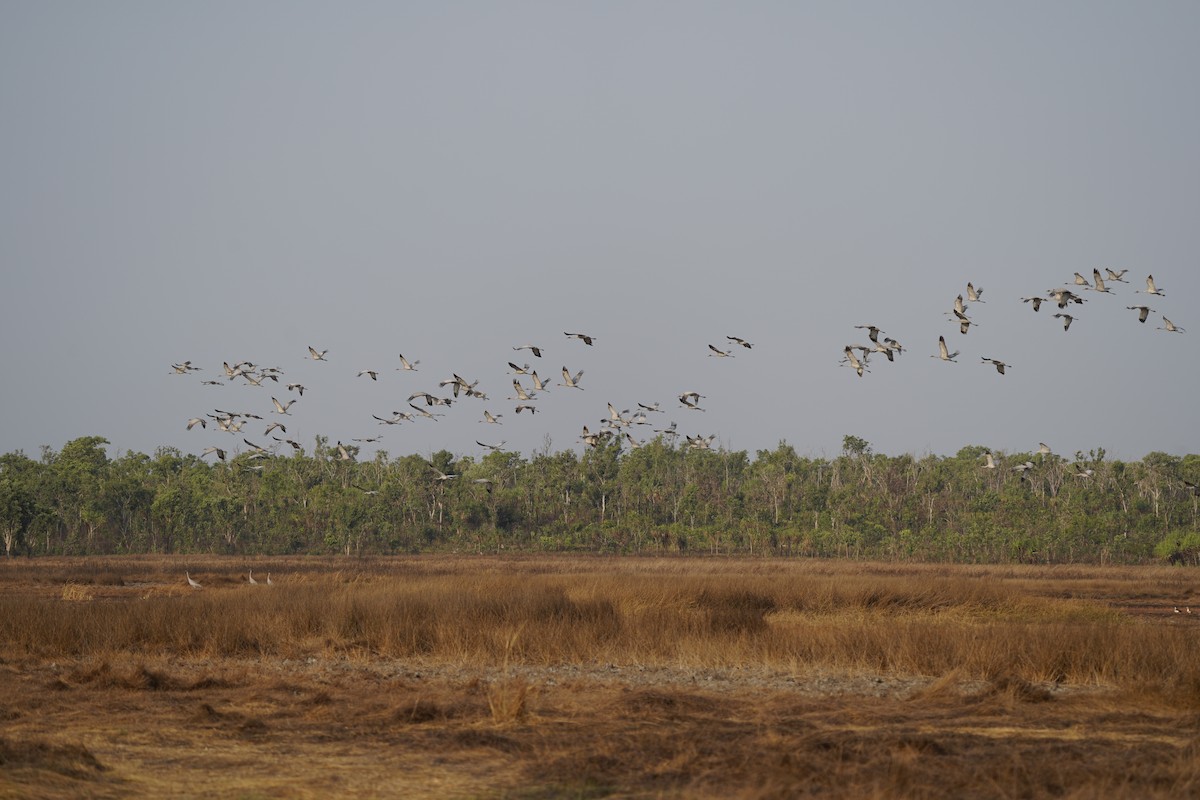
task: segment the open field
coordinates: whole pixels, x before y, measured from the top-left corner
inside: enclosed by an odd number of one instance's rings
[[[0,797],[688,797],[1178,797],[1200,795],[1200,573],[1184,568],[966,567],[770,560],[426,556],[370,559],[105,558],[24,560],[0,563]],[[188,587],[185,568],[203,587]]]

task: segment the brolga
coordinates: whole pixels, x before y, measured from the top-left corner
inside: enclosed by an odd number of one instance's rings
[[[190,418],[187,422],[187,430],[191,430],[195,425],[199,424],[203,430],[206,426],[206,421],[201,418]]]
[[[861,359],[855,355],[853,346],[846,346],[844,349],[844,357],[842,361],[850,366],[857,374],[861,378],[866,370],[866,355]]]
[[[364,375],[369,376],[373,381],[377,381],[378,372],[374,370],[366,369],[367,370],[362,370],[357,373],[358,378]]]
[[[286,385],[286,386],[289,391],[297,391],[300,396],[303,396],[306,387],[299,383],[290,383]]]
[[[286,415],[290,415],[289,410],[288,409],[296,402],[295,399],[291,399],[285,404],[280,403],[277,398],[271,397],[272,401],[275,407],[275,413]]]
[[[565,366],[562,369],[562,374],[565,382],[558,385],[560,385],[568,388],[576,388],[582,390],[578,383],[583,374],[582,370],[572,376]]]
[[[982,466],[987,469],[996,469],[996,465],[994,461],[993,454],[990,452],[986,452],[982,455],[985,459],[985,462]]]
[[[951,362],[955,362],[956,357],[959,355],[959,351],[954,351],[953,353],[949,353],[944,337],[940,335],[938,340],[939,352],[937,355],[932,355],[929,357],[937,358],[944,361]]]
[[[325,356],[329,350],[324,350],[318,351],[311,346],[307,346],[311,359],[321,361],[326,360]]]
[[[483,413],[485,418],[481,421],[491,424],[500,424],[499,419],[502,415],[494,415],[485,409]]]
[[[524,344],[520,346],[512,347],[515,352],[523,349],[527,349],[531,351],[535,357],[542,358],[542,348],[531,344]]]
[[[1074,283],[1077,285],[1089,288],[1091,287],[1086,278],[1078,272],[1074,272]]]
[[[592,346],[594,341],[594,337],[590,335],[581,333],[572,333],[564,332],[564,335],[571,338],[577,338],[584,342],[585,345]]]
[[[1139,323],[1145,323],[1149,314],[1155,312],[1155,310],[1147,306],[1128,306],[1127,310],[1135,310],[1139,312],[1138,319]]]
[[[971,282],[968,282],[967,287],[967,300],[971,302],[985,302],[981,300],[981,295],[983,291],[982,287],[976,289]]]
[[[1099,270],[1095,269],[1093,271],[1093,290],[1102,293],[1113,293],[1104,285],[1104,280],[1100,274]]]
[[[878,343],[878,336],[882,331],[879,327],[872,325],[855,325],[855,329],[863,329],[868,331],[868,336],[871,341]]]
[[[410,362],[401,354],[399,354],[399,359],[401,363],[401,367],[397,368],[398,371],[417,371],[416,366],[420,363],[420,359]]]
[[[1053,317],[1063,319],[1063,330],[1067,331],[1071,325],[1074,319],[1073,315],[1061,313],[1056,313]]]
[[[250,569],[248,575],[248,583],[252,585],[257,585],[258,581],[253,578],[252,569]]]
[[[732,342],[741,346],[747,349],[751,349],[754,346],[748,341],[739,337],[726,335],[726,338]]]
[[[705,409],[699,408],[698,403],[699,399],[704,399],[705,396],[693,391],[683,393],[679,397],[679,402],[689,409],[694,410],[705,411]]]
[[[1147,288],[1144,290],[1134,290],[1138,293],[1143,293],[1160,296],[1166,296],[1163,292],[1157,288],[1152,275],[1148,275],[1146,279],[1146,284]]]
[[[711,352],[708,354],[711,358],[713,356],[720,357],[733,357],[732,350],[726,351],[721,350],[712,344],[708,344],[708,347]]]
[[[1127,283],[1122,276],[1129,270],[1123,269],[1118,272],[1106,267],[1107,279],[1114,282],[1120,282]]]
[[[185,571],[185,576],[189,585],[190,586],[195,589],[201,588],[202,584],[191,578],[189,572]]]
[[[989,363],[994,366],[999,374],[1004,375],[1007,369],[1012,367],[1005,362],[992,358],[982,357],[982,363]]]
[[[1052,450],[1049,445],[1043,442],[1039,442],[1039,447],[1036,453],[1044,459],[1046,455],[1052,454]]]
[[[1164,316],[1162,318],[1164,326],[1156,328],[1159,330],[1164,330],[1168,332],[1175,332],[1180,333],[1185,332],[1185,329],[1177,326]]]

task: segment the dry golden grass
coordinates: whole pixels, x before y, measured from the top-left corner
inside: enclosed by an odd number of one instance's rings
[[[1182,614],[1200,586],[1190,569],[963,567],[771,560],[428,557],[377,560],[142,558],[19,561],[0,564],[0,798],[197,796],[660,797],[1176,797],[1200,794],[1200,614]],[[270,570],[275,585],[248,585],[247,568],[263,581]],[[204,588],[186,585],[185,568]]]

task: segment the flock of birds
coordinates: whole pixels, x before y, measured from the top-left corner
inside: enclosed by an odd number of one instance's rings
[[[215,378],[201,380],[202,385],[221,386],[232,384],[277,389],[268,395],[271,404],[254,410],[219,409],[187,419],[187,430],[210,428],[241,439],[231,446],[215,443],[201,452],[226,462],[231,452],[248,456],[238,462],[248,470],[264,469],[256,461],[278,455],[281,448],[304,449],[288,428],[296,408],[302,407],[308,386],[288,379],[283,369],[242,360],[223,363]],[[502,426],[506,409],[498,409],[478,379],[470,380],[453,371],[450,376],[407,394],[407,405],[385,414],[371,413],[376,424],[385,428],[440,420],[454,404],[481,403],[479,425]],[[658,400],[621,408],[609,401],[599,423],[584,424],[577,440],[594,449],[617,439],[632,449],[643,446],[647,437],[637,433],[644,426],[674,442],[682,434],[687,448],[710,449],[717,435],[683,434],[676,422],[654,428],[654,415],[666,413]],[[538,414],[553,388],[584,392],[585,370],[560,366],[561,381],[555,382],[527,362],[507,361],[513,393],[505,398],[514,416]],[[1077,271],[1068,285],[1047,290],[1045,294],[1018,298],[1039,313],[1043,302],[1052,302],[1061,310],[1053,316],[1063,321],[1063,331],[1069,331],[1081,306],[1090,300],[1085,293],[1115,295],[1111,284],[1126,284],[1126,270],[1095,270],[1090,280]],[[882,356],[892,363],[907,349],[875,323],[853,326],[866,331],[870,344],[846,344],[840,364],[852,368],[859,377],[870,371],[873,357]],[[964,336],[976,325],[972,309],[983,301],[983,289],[968,281],[965,292],[957,295],[946,315]],[[707,343],[707,356],[725,360],[755,348],[746,338],[728,335],[723,346]],[[382,434],[338,440],[332,450],[340,461],[354,461],[360,445],[381,441]],[[704,412],[705,394],[690,388],[677,394],[678,411]],[[943,334],[932,358],[956,364],[961,352],[950,348]],[[597,345],[597,337],[587,333],[564,331],[563,336],[582,345],[580,354]],[[395,372],[418,375],[422,361],[399,354]],[[511,347],[513,352],[528,352],[536,363],[548,351],[544,345],[529,342]],[[993,367],[1001,377],[1014,367],[1004,359],[981,354],[979,363]],[[330,363],[330,350],[308,346],[306,362]],[[387,371],[372,366],[353,373],[357,378],[377,383]],[[1143,325],[1155,310],[1145,303],[1126,306]],[[189,361],[172,364],[172,374],[189,375],[204,371]],[[1135,293],[1161,298],[1166,295],[1148,275],[1145,288]],[[485,451],[501,451],[508,441],[474,440]],[[1186,332],[1162,314],[1162,331],[1178,334]],[[1012,468],[1024,474],[1034,466],[1027,462]],[[256,435],[247,428],[258,421],[265,425]],[[434,470],[439,481],[459,477]],[[989,452],[984,468],[997,468]],[[1039,454],[1044,456],[1051,451],[1043,444]],[[260,410],[275,417],[267,422]],[[1079,477],[1090,477],[1089,472],[1081,471]]]
[[[1062,321],[1064,331],[1068,331],[1077,317],[1068,311],[1089,301],[1081,292],[1087,291],[1110,295],[1115,293],[1108,283],[1128,283],[1124,277],[1128,270],[1106,269],[1104,276],[1095,268],[1090,281],[1079,272],[1075,272],[1073,282],[1063,287],[1049,289],[1045,294],[1018,298],[1031,306],[1034,312],[1039,312],[1043,302],[1050,301],[1063,310],[1053,315]],[[860,378],[868,371],[869,357],[881,352],[890,363],[905,350],[897,340],[886,336],[881,340],[882,329],[871,324],[854,326],[868,331],[871,345],[853,344],[844,347],[840,365],[851,367]],[[982,303],[983,289],[968,281],[965,294],[957,294],[950,311],[945,312],[950,321],[958,325],[960,334],[966,335],[976,322],[967,314],[970,304]],[[938,351],[929,357],[945,362],[957,363],[960,350],[951,352],[944,335],[938,337]],[[1012,365],[1000,359],[980,355],[981,363],[992,366],[999,375],[1005,375]],[[1145,289],[1134,290],[1136,294],[1159,297],[1166,296],[1157,286],[1152,275],[1147,275]],[[1126,306],[1126,310],[1136,311],[1138,322],[1144,324],[1155,310],[1145,304]],[[1036,467],[1033,461],[1027,460],[1010,468],[1027,481],[1027,474]],[[1163,325],[1157,328],[1169,333],[1184,333],[1185,329],[1178,326],[1162,314]],[[1076,464],[1075,476],[1086,480],[1095,476],[1092,469]],[[982,468],[990,470],[998,469],[994,454],[986,451]],[[1040,442],[1036,453],[1043,460],[1053,452],[1046,443]],[[1200,489],[1185,481],[1189,489],[1200,494]]]
[[[1034,312],[1039,312],[1043,302],[1051,300],[1061,311],[1052,316],[1062,321],[1064,331],[1068,331],[1077,317],[1069,312],[1073,305],[1083,305],[1088,299],[1077,292],[1092,291],[1101,294],[1114,295],[1114,290],[1108,287],[1108,283],[1128,283],[1124,277],[1128,270],[1105,269],[1106,277],[1094,268],[1091,282],[1079,272],[1075,272],[1073,282],[1067,286],[1049,289],[1044,296],[1037,295],[1019,298],[1022,302],[1030,304]],[[868,365],[871,354],[882,353],[891,363],[904,349],[899,342],[889,336],[880,341],[881,328],[875,325],[856,325],[855,329],[867,329],[871,345],[853,344],[844,346],[841,364],[853,368],[859,377],[870,371]],[[967,313],[970,304],[985,302],[981,298],[983,291],[968,281],[965,294],[958,294],[947,316],[958,327],[961,334],[966,335],[975,322]],[[938,351],[929,357],[956,364],[960,350],[951,352],[944,335],[938,337]],[[991,365],[1002,376],[1013,366],[1003,360],[981,355],[981,363]],[[1155,310],[1146,304],[1126,306],[1127,310],[1136,311],[1139,324],[1144,323]],[[1158,289],[1151,274],[1146,279],[1146,289],[1134,291],[1148,296],[1165,297],[1165,293]],[[1170,333],[1184,333],[1185,329],[1178,326],[1161,314],[1163,325],[1157,328]]]
[[[286,445],[298,453],[304,448],[288,431],[288,420],[309,387],[288,380],[283,369],[242,360],[222,363],[221,377],[202,380],[201,385],[218,386],[237,384],[255,387],[276,387],[296,396],[269,394],[271,407],[260,409],[278,417],[270,421],[255,410],[232,410],[222,407],[186,420],[187,430],[210,428],[240,438],[240,443],[229,446],[210,445],[202,450],[202,456],[213,455],[222,462],[245,451],[246,469],[261,470],[264,466],[253,461],[273,457]],[[431,387],[418,389],[408,394],[405,407],[385,414],[370,414],[377,425],[386,427],[437,420],[447,415],[443,410],[469,400],[484,404],[478,424],[502,426],[504,413],[485,404],[494,402],[476,379],[471,381],[454,371],[450,376],[438,381],[436,391]],[[653,416],[666,413],[660,401],[638,402],[633,407],[620,409],[610,401],[606,405],[606,412],[594,429],[584,424],[578,441],[595,449],[618,438],[632,449],[642,447],[646,440],[634,435],[643,425],[673,441],[681,434],[677,422],[654,428]],[[561,382],[539,375],[539,369],[526,362],[506,361],[514,394],[506,397],[515,415],[535,415],[553,387],[583,392],[585,371],[560,367]],[[750,340],[728,335],[726,349],[708,343],[708,356],[716,358],[730,358],[754,347]],[[357,445],[378,442],[381,434],[351,438],[348,444],[338,439],[334,447],[338,460],[355,461]],[[678,393],[679,410],[704,412],[701,402],[707,396],[693,389]],[[710,449],[717,435],[683,434],[687,448]],[[394,372],[419,373],[420,359],[408,359],[400,352]],[[190,360],[172,364],[172,374],[188,375],[204,371]],[[526,343],[511,347],[514,352],[528,351],[534,359],[541,359],[546,348],[541,344]],[[584,332],[563,332],[564,337],[580,342],[584,347],[595,347],[596,337]],[[329,363],[329,350],[308,346],[307,361]],[[378,382],[384,370],[369,368],[356,371],[356,377]],[[490,442],[477,439],[475,443],[486,451],[501,451],[507,441]],[[252,440],[244,429],[256,422],[265,424],[258,441]],[[436,481],[459,477],[437,471]]]

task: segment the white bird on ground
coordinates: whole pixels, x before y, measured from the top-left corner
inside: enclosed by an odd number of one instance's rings
[[[582,390],[582,387],[578,386],[578,382],[584,373],[581,370],[572,377],[567,368],[563,365],[562,372],[564,383],[558,384],[568,388],[576,388]]]
[[[191,578],[190,577],[190,573],[187,571],[185,571],[185,576],[189,585],[193,588],[201,588],[202,584]]]
[[[1146,279],[1146,290],[1135,290],[1136,293],[1143,293],[1160,296],[1165,296],[1165,294],[1157,288],[1152,275],[1148,275]]]
[[[273,585],[273,583],[270,572],[268,572],[266,581],[267,585]]]
[[[257,585],[258,581],[253,578],[252,569],[250,569],[248,575],[248,583],[252,585]]]
[[[954,351],[953,353],[949,353],[945,341],[944,336],[939,336],[939,353],[936,355],[931,355],[930,357],[938,358],[941,360],[949,362],[955,362],[956,357],[959,355],[959,351]]]
[[[1164,323],[1164,327],[1159,327],[1156,329],[1172,332],[1177,332],[1182,333],[1186,330],[1177,326],[1164,316],[1162,318]]]
[[[318,351],[310,345],[308,349],[311,359],[320,361],[325,360],[325,356],[329,350],[324,350]]]
[[[1155,310],[1147,306],[1130,306],[1126,308],[1129,310],[1137,310],[1139,313],[1138,317],[1140,323],[1145,323],[1148,317],[1149,313],[1155,312]]]

